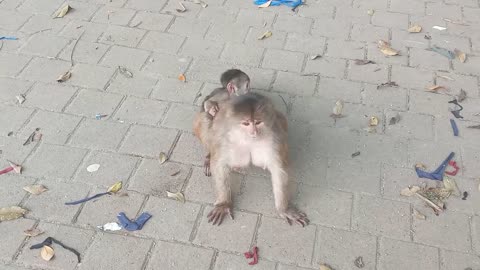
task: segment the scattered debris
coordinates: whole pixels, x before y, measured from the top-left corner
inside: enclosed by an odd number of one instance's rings
[[[438,26],[433,26],[432,28],[436,30],[443,31],[447,29],[446,27]]]
[[[170,176],[174,176],[178,175],[181,171],[179,170],[175,172],[170,175]]]
[[[369,120],[369,125],[370,127],[374,127],[378,125],[379,123],[379,121],[377,117],[375,116],[371,116]]]
[[[365,60],[359,59],[355,59],[354,61],[356,65],[360,65],[375,64],[375,62],[371,60]]]
[[[67,4],[68,5],[65,5],[55,12],[54,17],[55,18],[62,18],[71,10],[73,9]]]
[[[18,40],[18,38],[13,36],[0,36],[0,40]]]
[[[245,252],[244,255],[247,259],[253,258],[253,261],[252,261],[247,264],[252,265],[254,265],[258,263],[258,247],[254,246],[253,248],[253,252],[249,251]]]
[[[102,226],[97,226],[97,228],[102,230],[105,231],[117,231],[122,229],[122,228],[118,223],[114,222],[110,223],[107,223]]]
[[[140,215],[136,220],[131,220],[126,216],[124,212],[122,212],[117,215],[118,220],[122,227],[129,231],[132,231],[141,230],[146,222],[152,217],[149,213],[145,212]]]
[[[452,20],[447,18],[443,18],[443,20],[450,23],[455,24],[466,26],[468,26],[468,24],[462,23],[464,22],[454,21]]]
[[[448,102],[448,103],[456,105],[459,108],[457,109],[450,109],[451,113],[457,118],[463,119],[463,116],[460,115],[460,111],[464,110],[463,109],[463,106],[460,105],[456,99],[453,100]]]
[[[450,192],[452,195],[456,196],[460,196],[460,192],[456,183],[455,180],[448,177],[444,177],[443,182],[444,188],[445,190]]]
[[[121,66],[118,66],[118,69],[120,73],[121,74],[127,78],[131,78],[133,77],[133,73],[125,67]]]
[[[79,200],[71,202],[66,202],[65,205],[75,205],[92,200],[93,199],[106,195],[110,195],[118,192],[122,187],[122,182],[120,181],[116,183],[107,190],[107,192],[99,193],[92,196]]]
[[[44,245],[41,250],[40,254],[42,259],[46,261],[50,261],[54,256],[55,252],[54,251],[50,246]]]
[[[264,3],[259,5],[258,7],[261,8],[265,8],[270,6],[272,2],[272,0],[268,0],[270,1],[265,1]]]
[[[137,28],[139,26],[144,22],[142,21],[139,22],[132,26],[133,28]]]
[[[36,128],[34,132],[31,133],[27,139],[23,144],[23,146],[25,146],[31,143],[31,142],[38,141],[41,139],[42,135],[40,132],[40,128]]]
[[[185,203],[185,198],[183,194],[184,193],[178,192],[174,193],[167,191],[166,190],[167,194],[167,197],[172,198],[183,203]]]
[[[457,101],[460,102],[464,101],[466,99],[467,95],[467,94],[462,88],[459,93],[456,97]]]
[[[454,79],[450,77],[441,75],[436,77],[441,78],[451,81],[454,81]]]
[[[182,82],[186,83],[186,78],[184,74],[179,74],[178,79]]]
[[[263,33],[263,34],[256,39],[260,40],[264,40],[263,39],[271,37],[273,34],[271,31],[267,31]]]
[[[194,0],[195,5],[196,4],[200,4],[203,8],[205,8],[209,5],[208,4],[201,0]]]
[[[424,196],[418,193],[415,193],[416,196],[425,202],[425,203],[436,211],[435,213],[442,212],[443,212],[443,208],[440,207],[436,204]]]
[[[17,219],[21,217],[29,211],[27,210],[17,206],[10,206],[12,207],[8,207],[0,208],[0,222],[12,220]]]
[[[452,171],[445,171],[445,174],[452,176],[455,176],[458,172],[460,168],[457,164],[456,161],[450,160],[448,164],[454,168],[454,170]]]
[[[396,82],[392,81],[384,83],[383,83],[377,86],[377,90],[378,89],[386,87],[397,87],[399,86]]]
[[[330,116],[335,119],[337,118],[341,118],[343,117],[342,113],[344,105],[344,104],[342,100],[337,100],[333,109],[333,113]]]
[[[38,195],[48,190],[44,185],[38,184],[34,184],[36,185],[30,185],[23,187],[24,190],[34,195]]]
[[[429,34],[425,34],[424,39],[429,40],[431,40],[431,36]]]
[[[394,125],[400,121],[400,115],[401,114],[397,113],[389,119],[389,125]]]
[[[445,89],[445,87],[440,85],[434,85],[427,88],[430,92],[435,92],[441,89]]]
[[[446,49],[435,45],[430,48],[425,50],[433,51],[446,57],[449,59],[454,59],[455,57],[455,53],[447,49]]]
[[[362,153],[359,151],[355,152],[350,156],[353,158],[360,155]]]
[[[426,216],[420,212],[416,209],[414,207],[413,211],[414,217],[416,217],[418,219],[422,220],[426,220]]]
[[[14,134],[13,131],[9,131],[11,132],[8,132],[7,136],[9,137],[13,135]]]
[[[321,57],[321,55],[316,54],[314,55],[313,55],[309,58],[312,60],[314,60]]]
[[[178,2],[181,8],[180,9],[176,9],[177,12],[182,13],[186,12],[187,10],[185,6],[180,2]]]
[[[415,170],[419,178],[426,178],[434,180],[443,180],[443,175],[447,166],[449,161],[454,157],[454,152],[451,152],[448,157],[444,160],[436,170],[430,173],[422,170],[419,166],[415,165]]]
[[[471,125],[473,126],[469,126],[466,128],[476,129],[480,129],[480,125]]]
[[[401,190],[400,195],[408,197],[410,197],[416,194],[421,188],[418,186],[410,186]]]
[[[466,190],[465,192],[464,190],[462,200],[466,200],[469,194]]]
[[[108,116],[109,115],[97,113],[95,116],[96,121],[97,120],[101,120],[103,118]]]
[[[379,40],[378,43],[378,47],[383,54],[387,56],[394,56],[399,55],[399,51],[395,50],[396,49],[391,48],[391,46],[389,42],[383,40]]]
[[[21,170],[22,168],[21,166],[10,161],[8,161],[10,166],[2,170],[0,170],[0,175],[7,173],[11,171],[14,171],[16,173],[21,174]]]
[[[408,32],[413,33],[418,33],[422,31],[422,27],[420,25],[414,24],[416,25],[412,25],[409,29],[408,27]]]
[[[453,120],[455,119],[450,119],[451,126],[453,131],[453,135],[456,136],[458,136],[459,135],[459,131],[455,121]]]
[[[71,78],[72,75],[70,71],[68,71],[59,76],[56,80],[58,82],[64,82]]]
[[[100,164],[92,164],[90,165],[85,169],[89,172],[95,172],[100,168]]]
[[[31,246],[30,249],[39,249],[44,247],[47,246],[51,248],[51,245],[54,243],[59,245],[63,248],[73,253],[77,256],[78,263],[80,263],[81,262],[80,253],[76,250],[75,249],[65,245],[61,242],[57,240],[52,237],[47,237],[43,242]]]
[[[354,265],[358,268],[363,268],[365,265],[363,261],[363,257],[361,256],[360,256],[356,258],[354,262]]]
[[[109,193],[113,193],[113,194],[117,193],[122,189],[122,185],[123,185],[122,181],[118,181],[120,182],[116,182],[115,184],[108,188],[107,192]]]
[[[163,152],[160,152],[159,157],[159,159],[160,165],[166,162],[168,159],[167,155]]]
[[[33,237],[40,235],[44,233],[45,232],[37,228],[33,228],[35,229],[29,229],[24,231],[24,233],[26,236]]]
[[[454,49],[455,56],[458,58],[461,63],[464,63],[466,60],[466,54],[457,49]]]
[[[370,10],[367,10],[367,14],[370,16],[373,16],[375,12],[376,11],[372,9],[368,9]]]
[[[325,264],[320,264],[319,269],[320,270],[333,270],[329,265]]]
[[[23,104],[25,102],[26,98],[24,94],[23,94],[16,96],[16,98],[19,104]]]

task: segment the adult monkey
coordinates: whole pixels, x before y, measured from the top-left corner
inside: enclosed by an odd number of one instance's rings
[[[291,224],[294,222],[303,226],[307,225],[309,221],[305,214],[289,206],[289,199],[288,188],[289,180],[287,171],[288,165],[287,120],[280,112],[276,111],[270,99],[259,94],[249,93],[244,95],[232,97],[223,103],[210,125],[198,117],[194,120],[194,133],[211,154],[210,165],[215,183],[216,197],[215,207],[208,215],[208,221],[220,225],[227,214],[233,219],[232,210],[232,202],[229,175],[232,169],[247,167],[251,164],[269,170],[271,174],[272,184],[277,212]]]

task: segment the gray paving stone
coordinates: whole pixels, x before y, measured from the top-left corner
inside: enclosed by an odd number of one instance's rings
[[[81,2],[77,2],[73,4],[74,3],[71,4],[73,9],[67,14],[69,14],[68,19],[72,19],[85,20],[87,21],[90,20],[97,10],[100,8],[99,3],[89,3],[86,1],[87,3]]]
[[[182,47],[181,52],[184,55],[203,58],[212,58],[214,59],[219,58],[220,54],[222,51],[224,46],[223,43],[214,41],[207,40],[196,38],[188,38],[185,42]]]
[[[6,78],[0,78],[0,85],[1,83],[2,87],[0,90],[0,103],[7,105],[11,105],[18,104],[18,101],[15,96],[25,93],[31,86],[33,83],[28,81],[20,80],[22,79]]]
[[[413,138],[423,140],[430,140],[433,136],[433,117],[426,115],[410,113],[399,112],[400,117],[401,121],[394,125],[387,125],[385,132],[388,136],[389,135],[408,138]],[[387,115],[387,119],[390,117]]]
[[[312,55],[321,55],[324,53],[326,38],[321,37],[317,37],[306,34],[296,33],[289,33],[287,39],[285,46],[286,50],[298,51],[308,53]]]
[[[26,139],[22,138],[10,137],[0,137],[0,142],[2,153],[1,151],[2,157],[2,167],[6,168],[9,164],[7,160],[9,160],[18,164],[22,163],[32,151],[36,147],[34,143],[24,146],[23,145]],[[8,174],[13,174],[12,172]]]
[[[450,251],[442,251],[441,254],[443,261],[441,264],[441,269],[444,270],[465,269],[472,268],[472,269],[480,267],[480,258],[477,256],[472,254],[468,254]]]
[[[467,75],[471,75],[478,76],[480,73],[477,68],[480,62],[480,57],[471,55],[473,56],[469,56],[468,61],[464,62],[466,63],[462,63],[455,61],[453,62],[454,68],[457,72],[462,73]]]
[[[46,144],[41,144],[34,154],[28,160],[24,167],[29,169],[25,171],[25,175],[40,177],[57,178],[69,179],[73,174],[85,155],[87,150],[63,146]]]
[[[135,10],[129,9],[119,8],[104,6],[97,11],[92,19],[92,22],[103,23],[118,25],[127,25],[135,13]]]
[[[134,70],[138,70],[142,67],[149,56],[150,52],[142,50],[136,49],[117,46],[113,46],[106,54],[104,58],[102,59],[101,63],[105,65],[110,66],[115,68],[119,66]]]
[[[115,150],[125,135],[128,129],[128,125],[113,122],[109,122],[98,120],[94,120],[88,119],[80,124],[78,128],[72,136],[70,141],[70,145],[71,145],[83,148],[96,149]]]
[[[81,35],[81,41],[96,42],[98,39],[107,28],[108,25],[104,24],[95,23],[76,20],[73,20],[66,24],[62,31],[59,34],[60,36],[78,39]]]
[[[315,248],[314,261],[313,265],[318,265],[323,263],[339,269],[358,269],[353,262],[360,256],[362,257],[365,265],[362,269],[376,269],[376,237],[370,235],[347,231],[320,227],[317,234],[318,239]]]
[[[396,13],[378,10],[375,10],[375,12],[372,17],[372,24],[375,25],[391,28],[394,28],[406,30],[408,28],[409,24],[408,15],[406,14]]]
[[[177,163],[169,162],[160,165],[158,160],[147,159],[143,159],[136,172],[129,183],[129,189],[148,194],[159,196],[165,196],[167,191],[175,192],[180,191],[188,175],[190,170],[189,166]]]
[[[383,113],[378,108],[372,107],[367,106],[359,104],[348,104],[348,106],[344,106],[342,114],[346,116],[336,120],[335,127],[345,128],[349,128],[352,130],[358,130],[364,133],[369,131],[369,122],[372,117],[376,117],[379,121],[378,125],[372,133],[382,133],[383,126],[385,121],[384,120]]]
[[[260,259],[259,258],[258,264],[252,265],[248,265],[245,261],[245,257],[231,254],[223,253],[219,253],[216,260],[214,269],[218,270],[225,269],[249,270],[252,269],[257,270],[261,269],[262,270],[274,270],[276,265],[272,262]]]
[[[388,40],[389,34],[388,28],[370,25],[371,24],[353,24],[351,32],[351,38],[352,40],[369,42],[376,42],[379,40]]]
[[[311,126],[311,136],[312,140],[308,146],[308,148],[313,155],[317,157],[332,158],[338,158],[342,160],[347,158],[350,163],[351,154],[357,151],[360,137],[359,133],[357,131],[353,131],[347,128],[331,128],[319,126]]]
[[[114,68],[110,68],[79,63],[73,67],[71,72],[72,74],[71,78],[67,82],[67,84],[88,88],[103,89],[112,76],[115,70]]]
[[[461,14],[461,8],[457,6],[452,5],[448,5],[441,3],[426,3],[426,14],[439,17],[447,17],[451,19],[452,20],[457,20],[461,19],[462,15]]]
[[[319,74],[317,75],[328,77],[343,78],[345,74],[346,61],[341,59],[323,57],[319,59],[318,58],[314,60],[308,59],[305,67],[304,74]]]
[[[408,151],[408,140],[401,138],[395,138],[382,136],[381,134],[377,134],[365,133],[360,138],[358,149],[361,153],[361,159],[366,161],[367,160],[375,164],[383,163],[394,164],[398,166],[403,166],[407,165]],[[396,153],[392,157],[391,153]]]
[[[266,32],[271,30],[263,28],[252,27],[248,33],[245,41],[245,45],[252,47],[268,48],[281,49],[283,48],[287,34],[286,32],[276,30],[272,32],[272,37],[260,39]]]
[[[27,43],[19,50],[22,54],[42,56],[43,57],[49,57],[53,58],[57,56],[62,49],[69,43],[68,39],[62,37],[58,37],[46,34],[40,33],[36,35],[33,35]]]
[[[1,253],[0,257],[0,261],[6,262],[10,262],[13,258],[18,248],[19,248],[26,237],[23,233],[23,231],[29,229],[34,225],[35,221],[21,218],[17,220],[5,221],[0,224],[0,232],[3,235],[2,240],[2,244],[0,248]]]
[[[17,30],[29,19],[30,15],[26,13],[15,12],[15,11],[0,10],[0,26],[1,28],[6,30],[13,31]]]
[[[78,269],[91,269],[95,268],[106,269],[141,269],[146,256],[152,244],[152,240],[104,233],[100,233],[95,236],[92,244],[86,252],[83,260]]]
[[[237,44],[227,43],[222,53],[221,59],[227,63],[231,63],[250,66],[258,66],[261,60],[262,56],[265,50],[261,48],[252,48],[251,46],[247,46],[242,44]]]
[[[39,1],[27,0],[22,3],[18,8],[19,11],[26,13],[33,13],[37,14],[38,13],[46,15],[50,15],[55,11],[56,11],[59,6],[62,2],[63,1],[57,0],[43,0]]]
[[[57,239],[67,246],[75,249],[83,255],[87,248],[91,240],[94,235],[93,231],[86,230],[63,225],[42,222],[36,227],[45,232],[45,234],[29,238],[26,244],[23,248],[17,260],[18,264],[37,269],[74,269],[78,263],[78,260],[75,254],[55,244],[51,245],[55,252],[55,258],[47,262],[41,258],[39,249],[29,249],[29,246],[40,243],[46,238],[46,234],[51,237]]]
[[[213,22],[220,24],[227,24],[234,23],[236,18],[239,11],[239,9],[235,7],[223,6],[219,5],[221,6],[211,6],[208,8],[201,8],[198,17],[201,20],[205,20]],[[195,9],[199,7],[195,6]]]
[[[122,152],[137,155],[152,157],[157,157],[160,152],[168,152],[177,134],[177,131],[169,129],[158,128],[136,125],[129,130],[129,131],[125,140],[120,148],[120,152]]]
[[[48,83],[54,83],[59,76],[63,74],[70,69],[70,63],[63,61],[51,59],[39,58],[34,58],[27,66],[18,77],[32,81],[36,81]],[[73,79],[75,75],[73,75],[71,79]]]
[[[175,200],[150,196],[145,206],[143,211],[150,213],[152,215],[152,219],[147,222],[141,231],[136,232],[136,234],[153,238],[186,242],[188,241],[198,215],[200,209],[200,205],[195,204],[188,202],[184,204]]]
[[[449,72],[436,72],[436,83],[445,87],[453,92],[452,94],[456,94],[459,89],[463,89],[467,94],[469,96],[473,97],[477,97],[479,93],[477,83],[476,77],[470,76],[465,76]],[[447,78],[441,76],[446,76]]]
[[[186,75],[188,79],[196,81],[204,81],[214,83],[219,83],[219,75],[226,70],[232,68],[232,65],[223,63],[216,60],[200,59],[193,61]],[[251,86],[253,88],[253,81]],[[213,88],[209,91],[211,91],[215,88]]]
[[[117,73],[108,85],[106,89],[109,92],[122,94],[132,96],[144,97],[148,97],[154,88],[155,84],[157,83],[157,79],[152,76],[147,75],[143,72],[138,72],[136,71],[131,78],[125,76],[119,72]]]
[[[157,243],[146,269],[160,269],[173,270],[177,269],[194,270],[205,270],[209,269],[214,252],[213,250],[179,244],[164,242],[161,241]]]
[[[185,18],[179,17],[177,12],[177,16],[172,24],[168,29],[168,32],[187,37],[192,38],[203,38],[209,27],[211,23],[207,21],[201,20],[196,20],[189,18]],[[179,4],[173,3],[177,6]],[[179,8],[178,6],[174,8]]]
[[[335,19],[340,21],[356,23],[364,24],[368,24],[370,21],[370,15],[368,15],[368,9],[372,7],[372,1],[368,1],[368,2],[370,6],[367,8],[363,7],[359,8],[355,6],[351,7],[349,5],[338,9],[335,14]]]
[[[100,60],[102,56],[106,53],[109,46],[104,44],[89,42],[81,40],[77,42],[75,41],[72,42],[65,47],[59,55],[58,58],[62,60],[69,61],[73,58],[74,63],[95,64]],[[75,50],[72,56],[72,51],[75,45],[76,44]]]
[[[120,121],[124,121],[128,123],[136,123],[152,125],[156,125],[162,118],[164,114],[167,109],[167,103],[158,101],[133,97],[127,97],[127,99],[123,102],[121,106],[115,114],[114,118]]]
[[[134,18],[130,21],[130,26],[137,28],[149,30],[160,31],[165,31],[173,19],[174,17],[171,15],[165,14],[161,14],[153,13],[145,11],[140,11],[136,13]]]
[[[256,10],[240,9],[237,16],[236,21],[238,23],[255,27],[264,27],[264,25],[271,26],[273,23],[275,15],[275,12],[270,11],[266,10]]]
[[[1,105],[0,108],[0,123],[3,123],[0,127],[0,133],[7,135],[10,131],[17,132],[20,127],[25,123],[28,118],[32,115],[33,111],[32,109],[17,107]]]
[[[80,121],[81,119],[80,117],[63,114],[56,113],[43,111],[39,111],[28,123],[22,131],[19,137],[24,138],[28,138],[33,131],[37,128],[41,129],[42,136],[41,140],[46,143],[57,144],[64,144],[68,138]]]
[[[145,34],[146,30],[137,29],[126,27],[121,26],[109,25],[103,33],[99,40],[100,43],[111,44],[119,45],[129,47],[136,47],[142,38]]]
[[[344,39],[348,37],[350,30],[350,24],[344,21],[334,20],[328,17],[316,17],[313,26],[311,30],[313,36],[317,36],[333,38]]]
[[[347,69],[349,79],[355,81],[365,82],[373,84],[379,84],[384,83],[388,81],[388,72],[389,67],[385,65],[375,64],[370,64],[365,66],[350,64]]]
[[[151,31],[146,34],[146,36],[141,42],[138,47],[143,49],[152,51],[165,53],[170,54],[174,54],[178,51],[180,47],[184,42],[185,38],[181,36],[173,34],[156,32]]]
[[[278,270],[301,270],[314,269],[312,268],[307,268],[295,266],[290,265],[278,264]]]
[[[65,112],[80,115],[91,118],[94,118],[96,114],[100,113],[101,114],[110,116],[118,105],[122,99],[122,95],[112,94],[94,90],[82,89],[75,98],[70,105],[66,108]]]
[[[377,89],[377,85],[367,84],[366,83],[364,91],[362,91],[362,102],[367,105],[382,108],[388,108],[394,110],[403,111],[407,111],[407,106],[408,92],[406,89],[395,87],[388,87]],[[413,99],[408,99],[411,101]]]
[[[262,67],[267,68],[274,69],[283,71],[300,72],[304,61],[304,54],[302,53],[285,51],[283,50],[278,50],[270,49],[272,50],[267,50],[263,60]]]
[[[327,50],[325,56],[337,58],[354,59],[363,59],[365,52],[365,45],[363,42],[355,41],[345,41],[338,39],[330,39],[327,43]]]
[[[294,73],[282,72],[278,72],[276,79],[272,87],[273,91],[283,92],[288,93],[294,95],[300,95],[311,96],[314,92],[316,87],[317,79],[315,76],[302,76]]]
[[[249,67],[238,65],[237,65],[233,68],[238,68],[248,74],[251,80],[251,88],[256,89],[269,89],[270,86],[274,76],[274,71],[270,70],[267,70],[259,68]],[[218,79],[218,74],[214,77]],[[218,81],[215,82],[219,82],[219,78]],[[224,69],[222,72],[225,71]]]
[[[111,153],[96,151],[90,154],[85,160],[74,180],[82,183],[86,183],[107,188],[117,181],[121,181],[125,184],[130,177],[140,158]],[[100,166],[98,170],[94,172],[88,172],[87,167],[93,164],[99,164]]]
[[[222,24],[214,24],[208,31],[205,37],[207,39],[219,42],[224,42],[239,43],[243,41],[248,31],[248,26],[236,23],[226,23]]]
[[[478,173],[478,167],[474,164],[478,164],[476,163],[480,158],[480,156],[478,152],[478,146],[469,145],[466,145],[462,146],[462,154],[464,165],[464,170],[463,175],[471,177],[475,177]]]
[[[472,244],[474,251],[478,254],[476,255],[480,254],[480,219],[478,216],[474,216],[472,219],[472,232],[473,246]]]
[[[410,66],[415,67],[419,67],[423,69],[434,70],[449,70],[449,59],[433,51],[423,50],[425,49],[410,48]]]
[[[328,187],[348,191],[367,193],[376,195],[380,193],[380,169],[375,166],[367,166],[372,163],[359,160],[350,160],[328,159],[327,175],[326,178]],[[345,168],[349,168],[349,170],[345,170]],[[355,178],[355,182],[351,180]]]
[[[146,64],[143,69],[145,71],[149,74],[157,75],[161,75],[163,77],[172,77],[177,78],[181,74],[185,73],[187,67],[191,61],[191,58],[185,57],[179,57],[171,55],[157,53],[153,53],[151,57],[148,59]]]
[[[172,160],[177,161],[188,164],[198,165],[199,166],[203,166],[204,157],[206,154],[206,152],[198,139],[193,134],[189,133],[183,132],[180,137],[173,151],[171,158]]]
[[[308,8],[300,7],[297,8],[298,12],[297,13],[299,16],[313,18],[313,19],[324,18],[328,18],[333,17],[334,9],[335,8],[331,5],[325,4],[325,2],[311,2],[313,3],[309,3],[309,7]],[[340,3],[337,4],[341,5]]]
[[[438,250],[435,248],[412,243],[398,241],[385,238],[381,238],[380,240],[379,269],[402,269],[403,267],[412,268],[422,265],[422,269],[438,269]]]
[[[411,0],[406,1],[396,0],[392,0],[390,4],[390,11],[402,13],[423,15],[425,11],[426,6],[424,2],[413,1]]]
[[[126,8],[131,8],[139,10],[143,10],[153,12],[160,11],[167,1],[165,0],[153,2],[146,0],[128,0],[126,4],[125,5]]]
[[[212,209],[212,207],[206,207],[201,218],[197,233],[193,243],[208,247],[212,247],[228,251],[239,252],[243,252],[249,248],[254,233],[254,229],[258,219],[257,215],[244,212],[235,211],[233,212],[234,220],[232,220],[228,217],[225,218],[221,226],[213,226],[212,223],[208,223],[207,216]],[[259,249],[262,249],[259,243]]]
[[[0,180],[0,184],[4,187],[9,187],[8,189],[4,188],[0,190],[0,204],[2,207],[6,207],[10,206],[19,205],[23,198],[25,197],[26,193],[23,189],[23,187],[34,183],[36,179],[32,178],[24,177],[16,175],[11,173],[7,175],[4,175]]]
[[[0,76],[9,77],[13,77],[19,73],[27,64],[30,60],[31,58],[28,56],[24,56],[6,53],[0,53]]]
[[[287,32],[308,33],[313,24],[313,19],[309,18],[303,18],[298,16],[294,16],[285,14],[280,14],[277,18],[274,24],[274,29],[283,31]]]
[[[57,112],[61,112],[63,109],[70,101],[78,89],[76,87],[55,83],[57,84],[53,84],[39,83],[35,84],[32,88],[30,92],[26,96],[26,100],[24,103],[25,106],[38,108]],[[52,101],[52,96],[56,97]]]
[[[29,20],[21,27],[21,31],[25,32],[30,34],[24,38],[26,43],[31,34],[38,33],[49,34],[54,34],[58,32],[65,26],[66,22],[59,20],[52,20],[52,16],[40,14],[36,14],[31,16]],[[45,32],[38,32],[43,30]]]
[[[303,228],[298,225],[293,225],[291,226],[284,220],[273,218],[263,217],[261,221],[261,225],[258,231],[257,244],[262,253],[265,258],[281,262],[300,265],[301,266],[309,266],[312,257],[315,234],[315,227],[311,225]],[[282,235],[282,237],[277,236]]]
[[[47,180],[42,180],[37,184],[41,184],[48,188],[48,190],[40,195],[31,195],[25,204],[25,208],[30,211],[25,215],[30,218],[40,219],[51,222],[58,222],[66,224],[70,223],[76,214],[80,207],[80,205],[65,205],[65,203],[85,198],[90,188],[81,184],[77,184],[73,189],[71,184],[57,181]]]
[[[203,83],[196,81],[191,81],[188,79],[187,83],[183,83],[176,78],[160,78],[157,84],[154,88],[151,95],[152,98],[164,100],[169,101],[179,102],[192,104],[196,97]]]
[[[397,83],[400,87],[409,88],[424,89],[426,85],[433,85],[432,73],[431,71],[415,69],[415,68],[399,66],[393,66],[391,70],[391,80]]]
[[[172,104],[169,108],[161,125],[170,128],[175,128],[187,131],[192,131],[192,125],[194,118],[195,114],[198,110],[197,106],[178,104]]]

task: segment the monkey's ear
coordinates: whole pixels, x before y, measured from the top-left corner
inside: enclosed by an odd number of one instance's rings
[[[227,87],[226,87],[229,94],[230,95],[234,94],[236,92],[235,85],[231,82],[230,81],[227,85]]]

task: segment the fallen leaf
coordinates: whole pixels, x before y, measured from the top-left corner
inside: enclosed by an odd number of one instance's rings
[[[121,74],[128,78],[132,78],[133,77],[133,73],[125,67],[122,66],[118,66],[118,69]]]
[[[427,88],[427,89],[431,91],[436,91],[441,89],[445,89],[445,87],[438,85],[434,85]]]
[[[38,195],[48,190],[46,187],[40,184],[35,184],[37,185],[30,185],[23,187],[24,190],[32,194],[37,195]]]
[[[55,14],[55,18],[62,18],[72,9],[68,4],[62,7],[58,10],[57,11]]]
[[[122,228],[118,223],[114,222],[110,223],[107,223],[102,226],[98,226],[96,227],[104,231],[117,231],[122,229]]]
[[[70,71],[68,71],[59,76],[56,80],[58,82],[64,82],[71,78],[71,74],[72,75]]]
[[[166,162],[168,158],[167,159],[167,155],[163,152],[160,152],[159,157],[160,164],[162,164]]]
[[[312,60],[314,60],[322,56],[319,55],[317,54],[315,55],[313,55],[309,58]]]
[[[203,1],[199,0],[194,0],[195,5],[196,4],[200,4],[203,8],[205,8],[209,5]]]
[[[55,252],[54,251],[50,246],[44,245],[42,248],[41,252],[40,252],[42,259],[46,261],[50,261],[54,256]]]
[[[100,164],[92,164],[88,166],[87,169],[88,172],[93,172],[97,171],[100,167]]]
[[[358,151],[354,153],[351,155],[352,158],[360,155],[361,154],[360,151]]]
[[[35,229],[29,229],[24,231],[24,234],[27,236],[33,237],[43,234],[44,232],[37,228],[33,228]]]
[[[374,127],[378,125],[379,121],[377,117],[375,116],[371,116],[373,117],[370,117],[369,121],[369,125],[370,127]]]
[[[467,96],[467,94],[462,88],[456,98],[458,102],[461,102],[465,100]]]
[[[180,74],[178,77],[179,80],[185,83],[186,82],[186,78],[184,74]]]
[[[384,55],[390,56],[394,56],[399,54],[400,53],[396,50],[390,47],[384,46],[385,47],[381,47],[380,50]]]
[[[319,267],[319,270],[332,270],[332,269],[329,265],[325,264],[321,264]]]
[[[356,258],[354,262],[355,266],[358,268],[363,268],[365,265],[363,261],[363,257],[361,256],[360,256]]]
[[[272,1],[270,1],[272,0],[268,1],[263,4],[258,6],[260,8],[265,8],[270,6]]]
[[[385,47],[390,47],[390,43],[388,41],[382,40],[378,40],[377,45],[378,43],[378,48]]]
[[[433,26],[432,28],[440,31],[443,31],[447,29],[446,27],[437,26]]]
[[[408,32],[413,33],[417,33],[421,32],[422,28],[421,26],[414,24],[416,25],[412,25],[408,30]]]
[[[166,191],[167,193],[167,197],[171,198],[175,198],[174,199],[183,203],[185,203],[185,199],[184,195],[180,192],[173,193],[168,191]]]
[[[10,207],[0,208],[0,221],[4,221],[13,220],[22,217],[25,213],[29,212],[27,210],[17,206],[12,206]]]
[[[112,193],[116,193],[122,189],[122,183],[123,185],[122,181],[118,181],[120,182],[116,182],[115,184],[108,188],[107,192]]]
[[[341,117],[344,105],[343,101],[341,100],[337,100],[333,109],[333,112],[331,116],[335,118],[336,117]]]
[[[450,192],[451,192],[452,195],[456,196],[460,196],[460,194],[461,194],[455,181],[455,180],[445,176],[443,180],[443,184],[445,189]]]
[[[421,213],[416,209],[414,207],[413,212],[414,216],[418,219],[422,220],[426,220],[426,216]]]
[[[423,169],[424,171],[426,168],[426,166],[425,165],[421,163],[417,163],[416,165],[415,163],[415,168]]]
[[[401,190],[400,195],[408,197],[410,197],[417,193],[421,188],[418,186],[411,186],[406,188],[405,188]]]
[[[376,11],[372,9],[368,9],[370,10],[367,10],[367,14],[370,16],[373,16],[375,12]]]
[[[461,51],[457,49],[454,49],[454,52],[456,56],[462,64],[463,63],[466,61],[466,54]]]
[[[358,65],[364,65],[371,64],[375,64],[375,62],[371,60],[367,60],[358,59],[354,60],[355,64]]]
[[[16,96],[16,98],[19,104],[23,104],[25,101],[26,100],[25,95],[21,94],[21,95]]]
[[[176,9],[177,12],[182,13],[186,12],[187,10],[185,6],[180,2],[178,2],[181,8],[180,9]]]
[[[398,87],[398,84],[396,82],[392,81],[390,82],[383,83],[377,86],[377,90],[378,89],[385,87]]]
[[[266,32],[262,34],[262,35],[257,38],[259,40],[263,40],[263,39],[271,37],[273,34],[271,31],[266,31]]]

